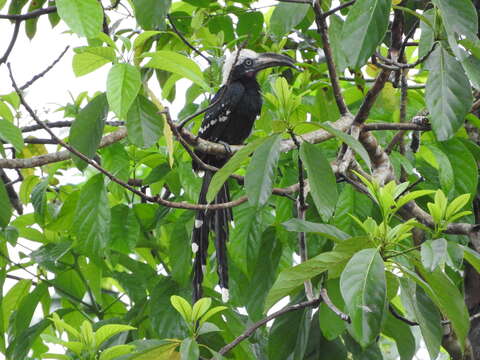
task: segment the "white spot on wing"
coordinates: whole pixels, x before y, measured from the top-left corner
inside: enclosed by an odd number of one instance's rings
[[[201,227],[203,225],[203,221],[198,219],[196,219],[195,222],[195,228],[197,228],[197,229]]]

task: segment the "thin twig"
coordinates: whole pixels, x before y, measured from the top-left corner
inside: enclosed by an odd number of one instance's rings
[[[45,14],[48,14],[56,12],[57,10],[56,6],[52,6],[50,7],[38,9],[28,13],[22,14],[0,14],[0,19],[7,19],[19,22],[26,20],[35,18]]]
[[[321,300],[322,299],[315,299],[296,304],[287,306],[280,310],[275,312],[261,320],[255,323],[251,326],[243,333],[221,349],[219,350],[219,354],[223,355],[230,351],[244,340],[251,336],[256,330],[264,325],[270,321],[285,314],[289,312],[303,309],[309,307],[317,307]]]
[[[358,112],[355,117],[354,122],[360,124],[364,122],[367,118],[379,94],[383,88],[389,77],[391,70],[382,70],[376,79],[372,88],[368,91],[362,104]]]
[[[21,21],[16,21],[14,27],[13,33],[9,44],[3,56],[0,60],[0,65],[6,62],[10,54],[13,49],[15,43],[18,36],[19,31],[20,27]]]
[[[336,69],[334,61],[332,49],[331,49],[326,21],[320,5],[319,0],[315,0],[313,7],[316,16],[317,32],[321,35],[323,44],[323,49],[324,51],[330,78],[335,99],[337,106],[341,115],[345,115],[349,113],[349,111],[342,94]]]
[[[170,15],[168,13],[167,17],[171,25],[173,30],[187,46],[204,59],[210,64],[211,64],[211,60],[208,58],[200,51],[191,44],[177,28],[172,19]]]
[[[44,76],[57,64],[66,53],[70,46],[68,44],[59,56],[55,59],[53,63],[40,73],[36,75],[30,80],[20,87],[20,90],[24,91],[24,90],[30,86],[37,80]]]
[[[57,128],[70,127],[73,123],[73,121],[60,121],[56,122],[44,122],[44,124],[50,128]],[[43,126],[36,124],[37,125],[33,125],[22,127],[21,130],[23,133],[28,132],[44,129]],[[116,127],[125,125],[125,122],[121,121],[106,121],[105,124],[109,126],[113,126]]]
[[[329,297],[326,288],[322,288],[320,292],[320,297],[330,310],[331,310],[344,321],[348,322],[346,323],[351,323],[351,319],[350,316],[344,313],[339,309],[333,303]]]
[[[347,2],[336,7],[323,13],[323,17],[325,18],[339,11],[352,5],[356,2],[356,0],[352,0],[348,2]]]
[[[292,129],[288,131],[290,135],[299,152],[298,155],[298,169],[299,189],[299,193],[297,201],[297,218],[302,221],[305,221],[306,217],[306,211],[308,207],[305,200],[306,192],[304,173],[303,163],[300,156],[300,144]],[[308,260],[307,239],[305,232],[298,232],[298,242],[300,258],[302,263]],[[313,288],[312,284],[310,279],[304,282],[305,293],[308,300],[314,299]]]

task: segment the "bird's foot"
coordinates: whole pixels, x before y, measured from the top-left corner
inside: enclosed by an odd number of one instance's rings
[[[224,146],[225,150],[226,151],[228,155],[232,155],[233,153],[232,148],[231,150],[230,144],[227,143],[223,141],[219,141],[218,143]]]

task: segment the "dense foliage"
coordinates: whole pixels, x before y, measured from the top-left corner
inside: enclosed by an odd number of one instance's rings
[[[0,0],[0,21],[11,21],[11,36],[2,33],[0,71],[12,77],[12,92],[0,95],[0,285],[0,351],[9,359],[222,359],[413,359],[418,352],[432,359],[479,359],[480,257],[478,176],[480,113],[480,48],[477,0],[315,0],[284,0],[269,6],[255,1],[167,0]],[[201,178],[192,171],[192,150],[229,156],[224,146],[195,139],[202,115],[191,117],[206,106],[220,84],[223,55],[239,48],[289,54],[301,69],[268,69],[257,75],[264,98],[262,113],[246,146],[233,147],[234,156],[214,177],[207,198],[212,200],[224,181],[230,181],[234,219],[229,239],[230,300],[223,304],[218,289],[213,245],[204,280],[204,298],[190,305],[192,261],[191,234]],[[24,85],[17,84],[14,74],[31,70],[15,68],[14,50],[19,30],[36,42],[37,21],[48,18],[52,28],[49,41],[55,41],[57,24],[62,21],[85,44],[60,55],[71,60],[73,73],[79,77],[103,67],[109,68],[105,93],[81,92],[68,103],[50,109],[63,112],[65,122],[45,122],[29,104],[28,88],[49,75],[50,67]],[[72,184],[64,174],[81,174],[82,182]],[[59,136],[61,127],[70,128],[67,138]],[[173,102],[185,104],[182,109],[168,109]],[[190,121],[182,129],[176,125],[189,117]],[[37,245],[26,249],[24,238]],[[47,51],[39,56],[57,57]]]

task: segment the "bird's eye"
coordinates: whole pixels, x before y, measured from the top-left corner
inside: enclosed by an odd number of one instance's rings
[[[244,65],[249,67],[253,65],[253,61],[251,59],[247,59],[244,61]]]

